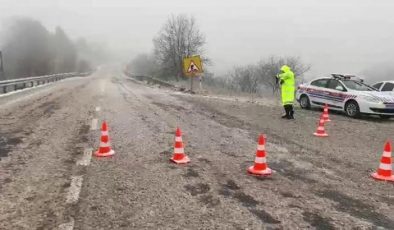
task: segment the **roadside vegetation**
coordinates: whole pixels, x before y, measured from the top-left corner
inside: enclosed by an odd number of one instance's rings
[[[211,60],[204,53],[204,46],[206,43],[205,35],[200,31],[196,22],[195,18],[184,15],[171,15],[153,40],[153,52],[140,54],[130,61],[126,67],[129,73],[142,76],[151,76],[163,80],[181,82],[188,79],[182,72],[182,61],[184,57],[195,55],[202,55],[205,69],[203,79],[204,85],[224,91],[231,92],[237,92],[251,94],[265,94],[270,93],[275,94],[279,89],[275,77],[279,72],[280,67],[285,64],[290,65],[297,77],[297,81],[300,83],[304,81],[303,75],[310,70],[311,66],[303,62],[300,57],[287,56],[283,57],[269,56],[263,58],[257,63],[253,63],[243,66],[237,66],[224,75],[216,76],[206,67],[211,65]]]

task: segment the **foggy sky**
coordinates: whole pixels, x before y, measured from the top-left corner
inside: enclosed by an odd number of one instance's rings
[[[206,53],[212,60],[214,65],[209,68],[217,75],[224,73],[235,65],[251,64],[269,55],[290,55],[302,57],[304,61],[313,65],[309,75],[315,77],[335,72],[356,74],[378,65],[392,65],[394,58],[394,1],[389,0],[246,0],[129,0],[0,0],[1,21],[14,16],[30,17],[40,21],[51,30],[60,25],[72,38],[82,37],[105,44],[117,52],[119,56],[130,59],[139,53],[150,52],[153,48],[152,39],[158,32],[169,15],[182,13],[194,16],[207,39]]]

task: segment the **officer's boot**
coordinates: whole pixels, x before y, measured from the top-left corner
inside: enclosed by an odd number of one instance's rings
[[[284,105],[285,114],[283,115],[282,116],[283,119],[287,118],[289,114],[288,106],[286,105]]]
[[[290,119],[295,119],[294,116],[294,109],[293,105],[290,105],[290,111],[289,116],[290,114]]]
[[[290,114],[291,110],[290,105],[284,105],[285,113],[286,114],[281,117],[285,119],[290,119]]]

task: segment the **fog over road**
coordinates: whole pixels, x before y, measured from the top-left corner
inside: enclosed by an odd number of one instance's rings
[[[38,88],[0,98],[0,229],[265,229],[323,229],[352,228],[369,229],[379,226],[390,230],[394,225],[394,184],[373,181],[368,175],[377,168],[385,139],[393,137],[392,121],[382,121],[378,119],[351,119],[339,114],[331,114],[331,122],[326,127],[330,137],[323,139],[313,137],[319,112],[296,109],[296,121],[281,120],[282,107],[271,100],[253,103],[227,98],[191,95],[142,83],[124,76],[118,68],[106,67],[88,77],[69,79]],[[267,135],[267,158],[269,166],[276,171],[270,178],[261,178],[248,175],[245,170],[253,164],[258,136],[261,132]],[[90,158],[91,151],[98,149],[100,132],[98,127],[104,119],[108,122],[111,141],[116,154],[110,158]],[[170,163],[176,126],[182,128],[186,154],[192,159],[190,164],[181,166]]]

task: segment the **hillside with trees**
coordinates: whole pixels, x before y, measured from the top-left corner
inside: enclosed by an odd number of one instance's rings
[[[4,68],[3,79],[10,79],[37,76],[57,73],[76,72],[85,72],[92,70],[92,64],[95,64],[95,60],[92,58],[96,53],[84,39],[72,40],[61,27],[56,27],[54,32],[48,31],[39,21],[28,18],[18,18],[10,21],[4,27],[1,38],[1,49],[3,57],[3,66]]]

